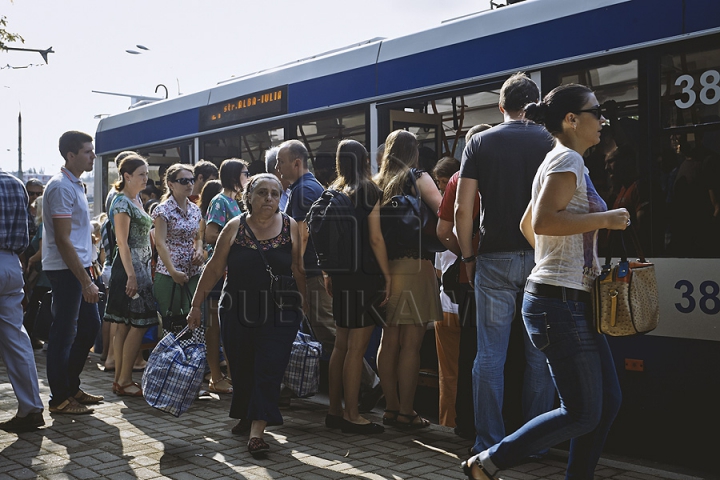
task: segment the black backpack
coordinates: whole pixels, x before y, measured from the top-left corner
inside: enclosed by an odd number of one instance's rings
[[[318,200],[313,203],[309,210],[305,220],[307,224],[309,232],[316,254],[318,267],[327,273],[355,273],[358,269],[358,246],[357,235],[358,231],[354,205],[350,198],[342,192],[334,190],[325,190]]]

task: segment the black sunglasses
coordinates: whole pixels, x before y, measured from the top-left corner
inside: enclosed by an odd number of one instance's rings
[[[196,181],[192,178],[180,178],[173,181],[175,182],[185,186],[189,184],[194,184],[195,182]]]
[[[586,113],[591,113],[599,120],[601,119],[602,115],[602,109],[600,105],[597,105],[589,109],[586,109],[580,110],[576,113],[588,112]]]
[[[28,191],[28,195],[31,196],[41,196],[43,192],[36,192]]]

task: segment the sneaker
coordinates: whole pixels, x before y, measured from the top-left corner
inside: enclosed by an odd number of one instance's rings
[[[0,423],[0,429],[9,432],[18,433],[31,431],[43,426],[45,423],[42,412],[37,412],[35,413],[31,413],[24,417],[15,416],[10,420]]]
[[[94,412],[94,409],[81,404],[73,397],[70,397],[60,404],[56,406],[49,406],[49,412],[57,414],[70,414],[72,415],[89,414]]]
[[[78,391],[73,398],[79,403],[83,405],[92,404],[96,404],[102,402],[105,398],[101,395],[94,395],[86,393],[82,390],[78,390]]]

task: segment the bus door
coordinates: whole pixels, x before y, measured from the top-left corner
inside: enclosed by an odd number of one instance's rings
[[[391,131],[400,129],[409,131],[416,135],[418,142],[419,154],[419,164],[420,168],[430,173],[441,155],[442,125],[442,116],[439,114],[430,114],[418,112],[410,112],[398,110],[390,110],[390,119]]]

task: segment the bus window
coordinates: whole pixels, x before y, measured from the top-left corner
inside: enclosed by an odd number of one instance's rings
[[[201,142],[202,149],[201,154],[202,158],[219,166],[223,160],[230,158],[241,158],[251,163],[251,174],[265,171],[264,162],[264,153],[267,149],[280,144],[284,140],[285,132],[284,128],[264,128],[259,130],[241,131],[236,130],[204,137]]]
[[[368,147],[365,110],[322,117],[314,117],[298,123],[296,128],[297,138],[304,143],[308,150],[311,169],[320,183],[327,186],[335,179],[335,159],[338,143],[344,139],[353,139]]]

